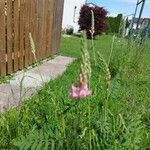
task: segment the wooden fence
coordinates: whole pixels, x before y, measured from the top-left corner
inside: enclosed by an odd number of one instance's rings
[[[62,20],[63,8],[64,0],[0,0],[0,75],[3,76],[7,75],[27,67],[35,62],[31,50],[29,38],[29,34],[31,31],[36,47],[36,54],[38,61],[46,58],[53,54],[57,54],[60,45],[61,31]]]

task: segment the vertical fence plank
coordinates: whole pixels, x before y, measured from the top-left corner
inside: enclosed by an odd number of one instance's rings
[[[47,29],[46,31],[47,27],[47,19],[46,21],[47,17],[46,19],[48,12],[48,6],[49,8],[48,4],[48,0],[46,0],[44,4],[44,8],[43,17],[43,49],[42,47],[43,55],[43,59],[47,58],[46,57],[46,45],[47,41],[46,43],[47,39],[45,38],[47,38],[46,34],[47,36]]]
[[[30,32],[31,32],[34,43],[35,43],[34,36],[34,27],[35,29],[34,25],[35,27],[34,21],[35,9],[35,5],[34,0],[32,0],[30,6],[31,4],[30,11]],[[30,62],[32,65],[33,61],[33,58],[32,49],[30,48],[31,53],[30,58]],[[30,46],[31,48],[31,45]]]
[[[55,0],[53,6],[53,19],[52,23],[53,21],[52,28],[52,36],[51,34],[52,38],[52,47],[51,45],[52,50],[51,50],[53,55],[54,51],[55,51],[55,35],[56,31],[54,30],[57,28],[53,28],[56,26],[56,8],[57,0]]]
[[[40,33],[41,29],[41,17],[42,19],[41,14],[41,8],[40,10],[41,6],[40,8],[41,4],[41,0],[37,0],[37,22],[36,23],[37,31],[36,35],[37,39],[35,40],[37,40],[36,45],[37,43],[37,50],[36,55],[38,60],[40,60],[40,51],[41,53],[40,49],[40,45],[41,33],[40,35],[41,31]]]
[[[54,2],[53,0],[48,0],[48,12],[46,18],[47,22],[47,26],[46,31],[47,31],[46,40],[46,57],[49,57],[51,53],[52,43],[51,45],[52,41],[52,35],[51,37],[52,31],[52,27],[53,23],[52,25],[53,16],[54,6],[53,8]]]
[[[57,25],[58,23],[57,32],[57,41],[56,39],[57,42],[56,47],[56,51],[55,49],[56,53],[60,52],[58,51],[60,48],[61,35],[62,27],[62,23],[63,15],[60,14],[63,14],[64,6],[64,0],[58,0],[58,6],[59,6],[57,10],[58,16]]]
[[[60,47],[59,43],[61,36],[61,27],[62,15],[60,14],[63,14],[63,2],[65,1],[61,0],[55,0],[54,5],[53,23],[52,32],[52,54],[54,54],[58,53],[59,45]]]
[[[34,31],[33,36],[35,44],[36,52],[35,53],[37,58],[37,35],[38,27],[37,29],[38,16],[38,12],[37,8],[38,4],[38,0],[35,0],[35,5],[34,18]],[[35,63],[36,62],[34,56],[33,59],[33,63]]]
[[[58,0],[56,0],[55,9],[55,17],[54,15],[55,20],[55,22],[54,20],[55,26],[54,25],[53,29],[55,33],[53,33],[55,38],[54,39],[54,47],[53,54],[57,53],[56,52],[56,48],[57,40],[56,42],[57,36],[57,31],[58,23],[57,25],[58,15],[58,7],[56,7],[58,4]],[[57,19],[56,20],[56,18],[57,18]]]
[[[38,60],[38,49],[39,45],[38,40],[38,23],[39,19],[38,12],[38,5],[39,1],[37,0],[35,0],[35,36],[34,34],[35,38],[34,37],[35,40],[36,52],[36,56]],[[34,61],[35,63],[35,59],[33,59]]]
[[[29,64],[29,51],[30,47],[29,38],[29,24],[30,18],[29,14],[30,16],[29,7],[30,9],[29,2],[31,0],[26,0],[25,3],[25,15],[26,13],[25,18],[25,66],[26,68]]]
[[[29,19],[28,17],[29,21],[28,19],[29,26],[29,30],[28,35],[27,37],[29,41],[28,54],[28,65],[31,65],[32,63],[32,56],[33,56],[30,43],[29,37],[29,33],[32,33],[32,34],[32,38],[33,36],[32,30],[33,31],[32,21],[33,21],[32,15],[33,11],[33,5],[32,4],[34,0],[30,0],[28,1],[28,5]]]
[[[19,22],[20,28],[20,33],[19,37],[20,41],[19,46],[19,69],[23,69],[24,65],[24,42],[25,44],[24,36],[25,24],[24,26],[25,22],[24,20],[25,14],[25,4],[24,0],[20,0],[20,11],[19,15],[20,13],[19,17],[21,18],[19,20],[20,24]]]
[[[18,69],[18,60],[19,46],[19,0],[15,0],[14,3],[14,71],[17,71]]]
[[[41,22],[41,32],[40,30],[41,34],[40,45],[40,53],[41,51],[40,56],[41,54],[40,59],[41,61],[44,57],[44,23],[45,25],[44,20],[44,14],[45,2],[46,1],[42,0],[41,11],[41,17],[42,15]]]
[[[36,0],[32,0],[31,2],[31,6],[30,19],[31,23],[30,21],[30,28],[31,26],[30,31],[32,35],[32,37],[35,45],[36,47]],[[32,52],[32,50],[30,50],[31,52],[30,59],[31,63],[34,63],[35,62]]]
[[[54,32],[55,30],[54,36],[55,34],[54,48],[53,53],[55,54],[56,53],[57,45],[57,33],[58,35],[57,31],[58,25],[59,16],[58,12],[59,8],[59,3],[58,2],[59,0],[56,1],[55,10],[55,27],[52,28],[55,28]],[[56,6],[57,6],[57,7],[56,8]],[[60,9],[60,11],[61,11],[61,10]],[[56,20],[56,18],[57,18],[57,19]]]
[[[6,26],[5,21],[5,0],[0,0],[0,62],[1,76],[5,76],[6,74],[6,35],[5,24]]]
[[[12,33],[13,35],[12,28],[13,24],[12,17],[12,10],[13,10],[12,8],[13,4],[12,6],[12,1],[7,1],[7,73],[10,74],[14,71],[13,70],[12,60],[13,62],[12,57],[12,46],[13,42]]]
[[[43,28],[43,21],[42,23],[43,19],[42,16],[43,18],[43,6],[44,2],[43,4],[44,1],[42,0],[38,0],[38,23],[37,21],[38,25],[38,29],[37,33],[38,31],[37,36],[37,56],[38,60],[41,60],[43,55],[42,49],[43,45],[42,47],[43,40],[43,36],[42,34]]]
[[[55,41],[53,41],[52,44],[54,42],[54,46],[53,53],[54,54],[58,53],[58,51],[60,47],[61,32],[62,22],[62,15],[60,14],[63,14],[63,8],[64,0],[57,0],[55,7],[55,17],[54,15],[55,21],[54,20],[55,26],[52,27],[55,28],[54,32],[56,33],[52,33],[55,35]]]

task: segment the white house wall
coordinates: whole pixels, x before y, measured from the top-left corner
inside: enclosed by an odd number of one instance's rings
[[[85,0],[65,0],[64,5],[64,10],[63,19],[62,28],[64,29],[68,27],[68,26],[72,26],[74,28],[74,32],[78,32],[79,28],[78,24],[79,14],[81,7],[85,4]],[[75,8],[76,6],[76,10]]]

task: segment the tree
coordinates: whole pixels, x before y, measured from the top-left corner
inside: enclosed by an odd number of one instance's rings
[[[91,33],[90,33],[92,22],[92,20],[91,9],[94,13],[94,29],[95,33],[94,31],[94,36],[102,34],[105,30],[106,28],[107,12],[103,7],[93,6],[83,5],[80,11],[80,15],[78,23],[80,28],[79,30],[82,31],[82,30],[86,30],[87,36],[89,38],[91,38]]]
[[[118,33],[119,31],[120,26],[123,16],[122,14],[118,14],[117,17],[108,17],[107,20],[107,30],[110,31],[112,32],[110,33]]]

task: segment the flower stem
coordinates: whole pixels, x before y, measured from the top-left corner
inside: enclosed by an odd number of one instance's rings
[[[108,61],[108,66],[109,68],[111,57],[112,57],[112,53],[114,48],[115,36],[116,35],[113,35],[112,40],[111,48],[110,55]]]
[[[91,40],[92,46],[93,56],[95,67],[97,63],[96,58],[95,50],[94,41],[94,37],[92,33],[91,36]]]
[[[91,117],[90,119],[91,115],[91,110],[90,106],[91,108],[90,99],[88,102],[88,113],[89,121],[88,119],[89,123],[89,149],[91,150],[92,149],[91,140]]]

